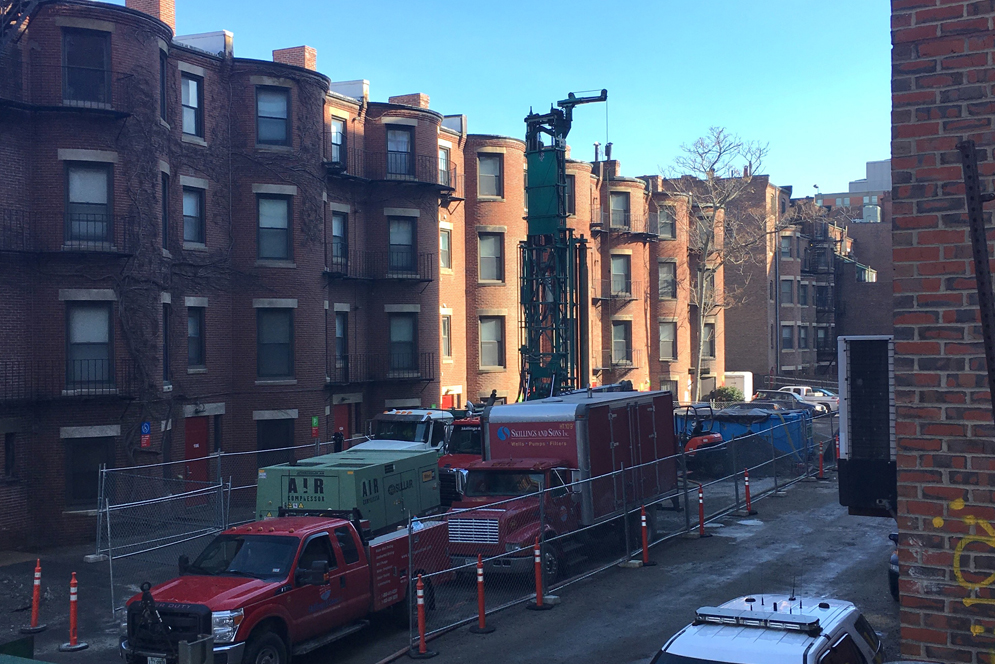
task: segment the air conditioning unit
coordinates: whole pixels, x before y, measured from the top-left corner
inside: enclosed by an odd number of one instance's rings
[[[894,517],[897,509],[897,477],[895,424],[894,337],[889,335],[869,336],[842,336],[838,338],[839,404],[839,486],[840,502],[853,515]]]

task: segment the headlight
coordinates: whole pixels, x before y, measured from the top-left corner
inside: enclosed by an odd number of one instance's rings
[[[243,610],[239,609],[234,611],[220,611],[212,613],[212,624],[214,641],[218,643],[229,643],[233,641],[237,632],[238,627],[242,621],[243,617]]]
[[[517,543],[506,543],[506,552],[512,552],[520,550],[526,547],[525,545]]]

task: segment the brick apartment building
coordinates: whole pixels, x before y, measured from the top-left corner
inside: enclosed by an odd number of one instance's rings
[[[0,54],[0,294],[7,307],[0,339],[0,426],[5,450],[0,497],[8,507],[0,521],[3,539],[31,544],[32,532],[58,532],[69,541],[92,537],[99,467],[194,460],[216,450],[258,452],[258,464],[278,463],[287,456],[271,450],[313,442],[311,418],[318,417],[318,437],[362,433],[373,414],[390,407],[459,407],[496,391],[500,400],[515,400],[519,385],[518,243],[524,239],[524,143],[519,139],[468,133],[465,116],[438,114],[421,93],[370,101],[367,81],[334,82],[315,70],[317,55],[309,46],[274,50],[272,62],[234,57],[233,36],[226,32],[175,37],[172,0],[129,0],[128,6],[62,0],[41,5],[21,38]],[[592,380],[602,384],[628,378],[640,388],[670,386],[686,402],[692,363],[687,318],[687,207],[650,187],[649,180],[621,177],[617,162],[569,162],[571,223],[590,243]],[[722,315],[710,321],[707,370],[712,379],[722,376]],[[196,481],[203,464],[191,464],[188,479]]]
[[[895,380],[902,655],[906,658],[948,662],[989,662],[995,643],[995,599],[992,594],[992,537],[995,435],[969,240],[958,141],[971,138],[977,144],[983,191],[992,192],[995,109],[992,98],[995,5],[978,1],[898,0],[892,3],[892,130]]]
[[[765,218],[769,240],[762,260],[758,250],[756,260],[728,270],[726,281],[735,298],[726,313],[728,330],[726,354],[729,370],[750,371],[757,375],[835,376],[836,340],[840,334],[891,333],[890,193],[886,189],[870,191],[867,179],[850,183],[850,192],[843,194],[822,194],[805,198],[791,198],[793,188],[774,186],[766,176],[756,176],[754,184],[737,203],[736,210]],[[870,186],[884,186],[872,178]]]

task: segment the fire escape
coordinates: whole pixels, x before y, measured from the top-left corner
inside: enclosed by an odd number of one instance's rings
[[[0,0],[0,55],[4,54],[9,44],[15,43],[21,36],[26,29],[30,18],[36,10],[45,0]]]
[[[838,284],[846,229],[823,220],[816,220],[805,223],[805,232],[809,240],[809,247],[805,252],[803,260],[802,271],[814,285],[814,302],[816,310],[816,325],[815,346],[820,373],[829,371],[836,358],[836,319],[841,315]]]

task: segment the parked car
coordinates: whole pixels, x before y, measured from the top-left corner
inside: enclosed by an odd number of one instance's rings
[[[829,412],[824,405],[807,402],[797,395],[791,392],[787,392],[776,390],[759,390],[751,399],[755,401],[773,401],[784,405],[787,409],[802,410],[807,410],[814,414],[819,414]]]
[[[788,386],[780,388],[779,391],[786,392],[790,392],[800,397],[808,403],[821,404],[830,412],[838,411],[839,407],[839,400],[838,395],[827,389],[800,385],[795,386]]]
[[[693,622],[669,639],[650,664],[697,664],[701,663],[768,664],[775,662],[799,662],[803,664],[815,664],[821,662],[882,662],[883,647],[874,630],[857,608],[850,602],[833,599],[779,595],[757,595],[737,598],[716,607],[700,607]]]

